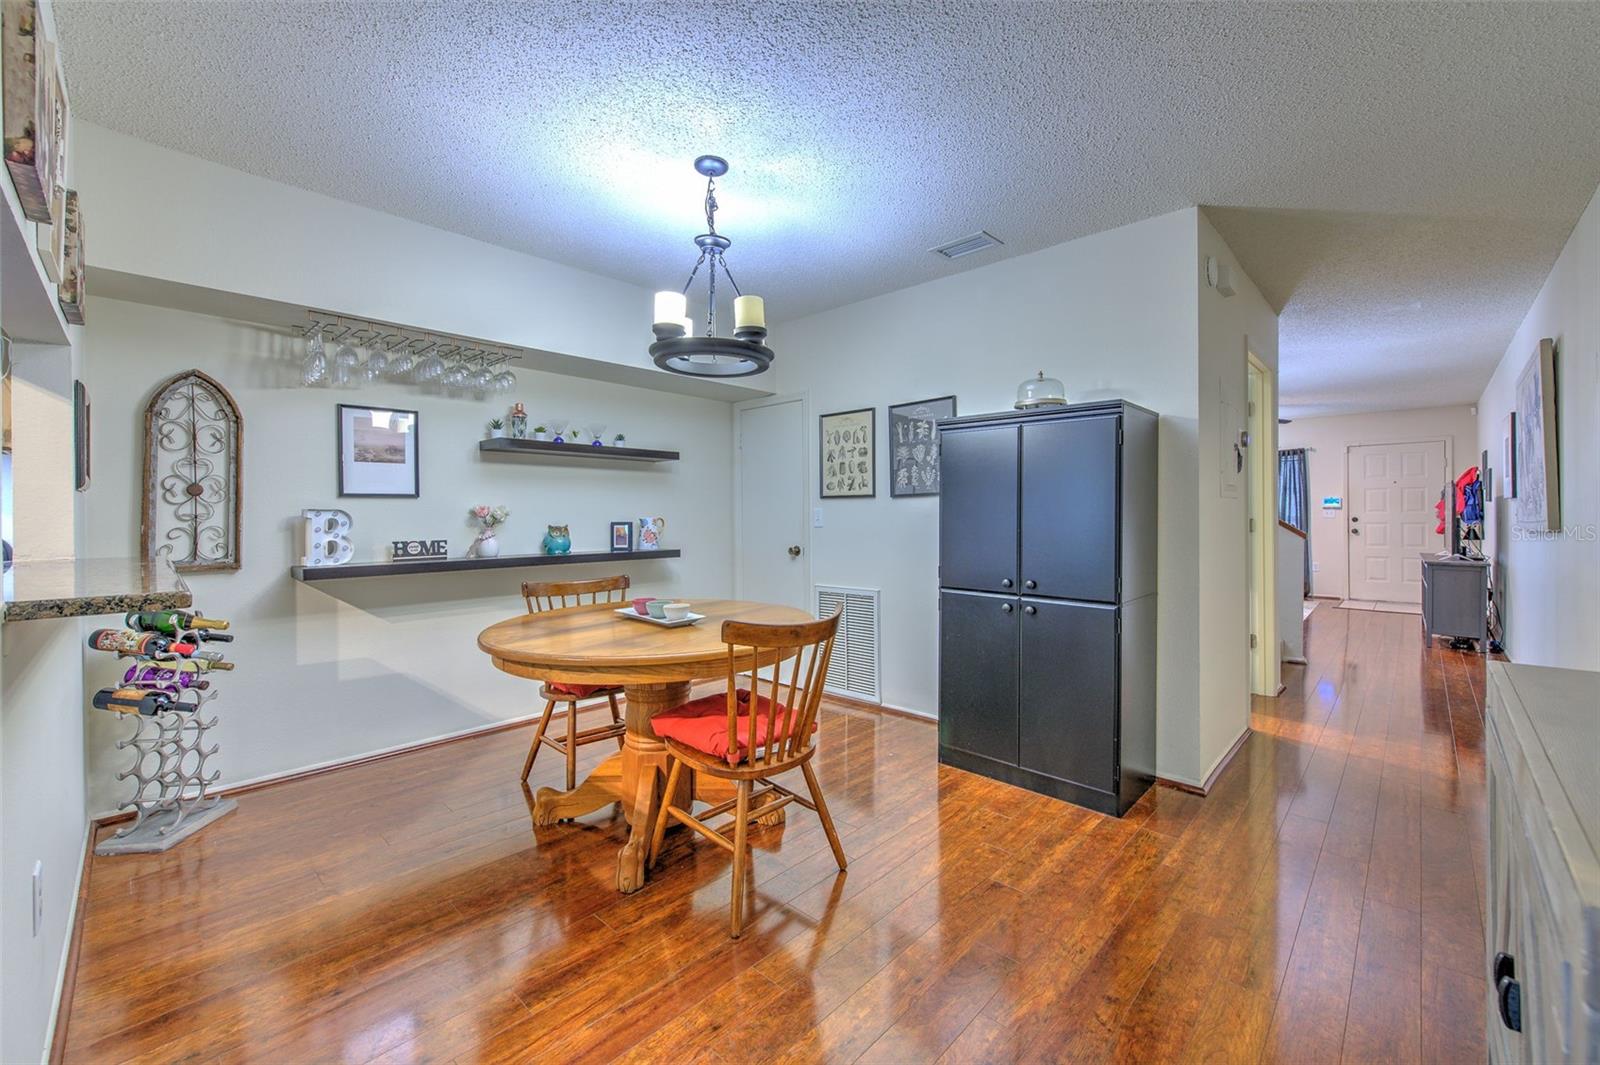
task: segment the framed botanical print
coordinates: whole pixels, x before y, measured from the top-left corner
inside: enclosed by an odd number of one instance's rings
[[[821,498],[870,498],[875,496],[875,407],[821,415],[820,420],[819,449]]]
[[[937,496],[940,491],[940,474],[938,440],[935,426],[937,419],[954,417],[956,413],[956,396],[945,397],[896,405],[888,408],[889,425],[891,496]]]
[[[1544,531],[1554,531],[1560,529],[1559,441],[1556,422],[1555,344],[1551,338],[1544,338],[1524,369],[1516,385],[1515,437],[1516,493],[1513,513],[1516,526]]]
[[[366,406],[338,404],[339,482],[338,494],[342,497],[371,496],[420,497],[418,455],[418,415],[416,411]]]

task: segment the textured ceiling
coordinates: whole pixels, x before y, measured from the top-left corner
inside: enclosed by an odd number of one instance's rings
[[[681,285],[701,218],[693,155],[716,151],[734,163],[722,186],[720,225],[736,241],[729,258],[742,285],[764,295],[777,322],[1193,204],[1204,204],[1247,270],[1282,311],[1283,401],[1292,413],[1473,401],[1600,178],[1600,3],[1527,5],[791,3],[261,3],[56,0],[55,8],[78,116],[184,152],[652,288]],[[985,228],[1006,245],[951,263],[926,249]]]

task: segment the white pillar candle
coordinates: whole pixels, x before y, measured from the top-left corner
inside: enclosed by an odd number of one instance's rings
[[[681,292],[664,291],[654,294],[654,323],[674,323],[684,318],[687,312],[685,295]]]
[[[754,295],[741,295],[734,300],[735,329],[758,328],[765,329],[764,298]]]

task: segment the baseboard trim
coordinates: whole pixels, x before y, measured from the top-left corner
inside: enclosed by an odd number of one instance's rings
[[[1217,780],[1243,747],[1253,731],[1247,726],[1229,748],[1214,765],[1202,784],[1197,785],[1193,783],[1172,778],[1157,776],[1156,781],[1159,785],[1190,794],[1205,797],[1214,787]]]
[[[925,713],[881,703],[876,703],[850,696],[843,695],[832,691],[825,691],[825,698],[852,708],[920,721],[925,723],[938,721],[936,716]]]
[[[66,1037],[74,994],[82,937],[82,917],[85,910],[92,864],[93,850],[98,831],[95,823],[91,822],[86,825],[83,855],[79,869],[72,913],[70,913],[66,947],[58,977],[54,1010],[49,1027],[51,1037],[44,1059],[51,1065],[60,1065],[64,1060]]]

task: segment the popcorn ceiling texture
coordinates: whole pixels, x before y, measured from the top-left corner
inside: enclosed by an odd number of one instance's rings
[[[729,260],[742,286],[764,295],[776,322],[1199,203],[1282,314],[1283,404],[1298,413],[1455,403],[1475,399],[1600,178],[1600,4],[1525,5],[790,3],[304,3],[58,0],[55,7],[77,115],[172,149],[651,288],[681,285],[701,222],[693,155],[711,151],[731,158],[718,225],[736,241]],[[951,263],[926,249],[985,228],[1006,245]]]

